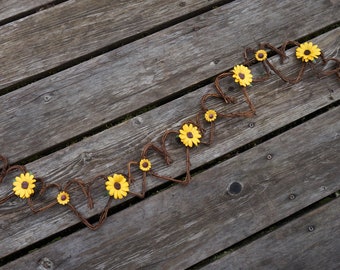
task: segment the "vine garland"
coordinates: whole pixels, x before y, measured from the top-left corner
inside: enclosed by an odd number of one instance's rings
[[[0,154],[0,184],[13,173],[17,174],[13,182],[12,190],[8,194],[0,199],[0,205],[6,203],[10,198],[17,197],[25,201],[32,212],[36,213],[45,211],[57,205],[66,206],[90,229],[95,230],[101,226],[106,219],[113,199],[124,199],[129,193],[143,199],[147,188],[147,177],[149,176],[186,185],[191,181],[190,168],[190,148],[202,144],[209,145],[213,143],[215,131],[215,121],[220,118],[243,117],[252,117],[255,113],[255,107],[250,99],[246,89],[253,82],[262,82],[268,80],[273,72],[284,81],[294,85],[301,80],[308,65],[320,79],[335,74],[340,80],[340,60],[336,58],[326,58],[318,46],[310,42],[300,43],[290,40],[285,42],[278,48],[269,43],[260,43],[257,49],[247,48],[243,52],[244,63],[235,66],[231,71],[220,74],[215,79],[214,83],[217,93],[209,93],[202,96],[200,103],[201,111],[196,115],[195,120],[184,122],[179,130],[166,130],[162,137],[160,146],[153,143],[148,143],[144,146],[139,161],[128,161],[127,166],[127,174],[98,175],[89,182],[79,179],[72,179],[67,181],[62,185],[55,183],[46,183],[43,179],[28,172],[24,165],[10,165],[7,158]],[[186,148],[186,175],[184,180],[160,175],[152,169],[152,164],[148,156],[151,151],[157,152],[168,166],[172,162],[166,146],[167,137],[172,134],[176,135]],[[92,184],[98,181],[103,181],[109,197],[97,223],[93,224],[88,221],[72,203],[72,198],[69,188],[74,187],[82,192],[87,200],[88,206],[91,210],[94,206],[92,195]],[[240,86],[249,110],[229,113],[220,113],[208,107],[206,103],[209,98],[216,98],[221,99],[227,104],[233,104],[237,102],[235,98],[226,95],[221,88],[220,79],[230,77]],[[296,77],[287,77],[278,70],[267,58],[269,53],[276,53],[280,58],[281,63],[287,58],[286,51],[287,46],[296,46],[295,57],[301,60],[301,66]],[[132,174],[132,166],[137,166],[142,174],[142,192],[130,192],[130,186],[135,180]],[[34,202],[38,196],[42,197],[50,188],[58,191],[56,198],[40,208],[36,207]],[[256,62],[260,62],[265,73],[262,77],[254,78],[249,66]],[[210,124],[210,132],[206,140],[206,130],[202,127],[201,118]],[[320,69],[319,66],[324,66],[329,62],[334,62],[334,67],[327,70]],[[38,195],[34,196],[37,183],[41,187]],[[318,58],[322,60],[317,62]]]

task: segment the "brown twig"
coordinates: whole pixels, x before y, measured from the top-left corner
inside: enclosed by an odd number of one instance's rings
[[[39,208],[35,208],[34,202],[44,197],[48,190],[55,189],[59,192],[64,191],[68,193],[71,188],[80,189],[87,201],[87,205],[90,210],[94,207],[94,201],[92,195],[92,190],[93,186],[98,180],[104,181],[108,178],[104,175],[98,175],[92,179],[89,183],[85,183],[82,179],[72,179],[66,182],[65,187],[56,183],[46,184],[42,178],[34,178],[41,186],[40,192],[27,199],[27,203],[29,207],[34,213],[43,212],[58,204],[57,198],[52,202]],[[325,67],[327,63],[334,62],[334,67],[326,70],[318,69],[318,64],[302,62],[300,68],[296,77],[287,77],[267,59],[261,62],[265,72],[264,77],[253,78],[253,82],[262,82],[267,80],[271,77],[270,70],[271,70],[284,81],[293,84],[297,83],[302,80],[305,71],[308,66],[312,69],[315,75],[320,78],[336,75],[340,80],[340,60],[336,58],[326,58],[321,51],[321,66]],[[214,81],[217,93],[210,93],[206,94],[201,97],[200,104],[202,111],[196,114],[196,121],[186,121],[187,124],[190,123],[197,127],[202,135],[201,144],[209,145],[213,142],[216,127],[215,122],[210,122],[210,129],[208,141],[204,141],[204,136],[206,132],[200,120],[202,113],[208,111],[206,103],[209,98],[215,98],[222,99],[227,105],[236,103],[236,99],[225,94],[220,84],[221,79],[232,76],[232,72],[224,72],[217,76]],[[142,187],[141,192],[128,192],[144,199],[147,186],[147,176],[150,175],[163,180],[170,181],[186,185],[191,181],[190,147],[185,147],[186,163],[186,175],[184,180],[177,179],[167,176],[160,175],[153,169],[146,171],[142,171]],[[166,165],[170,165],[172,161],[167,148],[166,142],[169,136],[173,134],[179,135],[179,131],[175,130],[166,130],[161,139],[161,146],[151,143],[145,144],[141,153],[141,159],[148,159],[148,155],[150,151],[154,151],[165,161]],[[79,220],[92,230],[96,230],[105,222],[113,199],[110,195],[106,204],[100,215],[98,221],[95,225],[90,223],[71,201],[66,204]],[[252,117],[255,113],[255,107],[248,94],[246,87],[241,87],[242,93],[249,108],[247,111],[239,111],[228,113],[217,113],[218,118],[245,117]],[[20,173],[27,173],[26,167],[22,165],[9,165],[8,159],[0,154],[0,185],[8,175],[16,171]],[[281,65],[286,58],[287,60],[286,50],[287,46],[300,46],[299,42],[288,40],[281,47],[277,48],[273,45],[269,43],[260,43],[258,47],[261,50],[270,50],[280,56]],[[244,61],[244,65],[249,66],[256,62],[254,56],[257,50],[250,48],[246,48],[243,53]],[[131,184],[134,180],[131,170],[132,166],[139,166],[139,161],[132,161],[127,162],[128,174],[128,183]],[[0,205],[4,203],[15,196],[12,188],[9,194],[0,199]]]

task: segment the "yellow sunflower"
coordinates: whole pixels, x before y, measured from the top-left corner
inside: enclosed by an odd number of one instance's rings
[[[212,122],[216,120],[217,116],[217,114],[215,110],[208,110],[205,114],[205,120],[208,122]]]
[[[236,65],[232,71],[233,73],[233,77],[235,80],[235,82],[240,84],[241,86],[246,87],[247,85],[251,85],[252,79],[252,75],[250,70],[248,67],[241,65]]]
[[[23,173],[19,175],[21,176],[16,177],[14,182],[13,183],[13,190],[16,196],[18,196],[23,199],[28,198],[33,194],[34,194],[34,191],[36,179],[34,179],[34,175],[27,173],[23,174]]]
[[[184,124],[181,130],[180,131],[179,138],[180,138],[182,143],[186,146],[192,147],[194,143],[197,146],[200,142],[201,135],[200,132],[197,127],[192,125],[193,124]]]
[[[108,181],[104,184],[106,184],[106,188],[109,192],[109,195],[114,197],[114,199],[122,199],[122,198],[127,196],[127,192],[129,192],[129,185],[126,179],[123,175],[119,174],[115,174],[112,176],[108,176]]]
[[[68,204],[70,200],[70,196],[67,192],[63,191],[62,191],[60,192],[59,192],[57,196],[57,200],[59,204],[64,205]]]
[[[321,51],[316,44],[314,46],[312,42],[306,42],[302,44],[300,44],[300,46],[296,48],[296,56],[299,60],[300,57],[302,61],[306,62],[310,61],[314,61],[321,53]]]
[[[149,171],[151,168],[151,162],[147,159],[141,159],[139,165],[140,170],[141,170],[145,172]]]
[[[264,50],[258,50],[257,52],[256,50],[255,57],[257,61],[263,61],[267,59],[267,52]]]

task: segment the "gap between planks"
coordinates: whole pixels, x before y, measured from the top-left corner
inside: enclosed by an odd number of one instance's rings
[[[81,1],[68,1],[47,10],[0,27],[0,35],[3,39],[2,52],[4,59],[4,64],[0,69],[2,75],[0,79],[0,89],[6,92],[23,84],[28,84],[54,73],[87,60],[108,51],[152,33],[209,10],[216,5],[220,5],[230,2],[226,0],[222,1],[190,0],[185,1],[185,5],[181,5],[182,1],[173,2],[152,0],[142,1],[126,1],[122,2],[105,0],[107,1],[85,0]],[[20,54],[16,53],[20,47]]]
[[[246,9],[250,14],[240,19],[238,15],[244,7],[233,3],[216,9],[101,56],[0,97],[0,107],[4,109],[0,113],[0,136],[3,154],[9,157],[13,163],[41,152],[50,153],[56,145],[60,148],[71,142],[73,138],[79,138],[88,132],[112,122],[129,113],[172,96],[193,85],[213,76],[227,68],[231,68],[230,63],[237,63],[241,61],[240,43],[245,46],[250,44],[255,45],[252,35],[245,35],[238,41],[233,38],[247,22],[250,15],[262,18],[267,14],[274,13],[277,8],[277,2],[271,2],[264,10],[262,4],[267,1],[252,2],[251,9]],[[258,40],[270,41],[278,45],[283,41],[277,37],[288,35],[292,40],[322,26],[322,20],[316,20],[316,16],[309,22],[301,19],[303,10],[306,16],[311,12],[310,7],[300,3],[299,13],[284,9],[279,15],[283,18],[294,17],[295,25],[291,25],[289,21],[281,25],[276,20],[270,21],[273,28],[263,28],[259,35]],[[329,18],[334,9],[329,8],[316,15]],[[322,49],[329,48],[326,54],[335,54],[324,42]],[[228,50],[225,49],[225,40],[234,40],[232,44],[228,44]],[[279,4],[293,7],[290,0]],[[260,26],[257,24],[247,29],[254,31]],[[185,46],[179,52],[178,44]],[[233,24],[232,30],[227,26]],[[29,122],[30,128],[25,128]],[[126,104],[135,104],[127,107]],[[326,21],[325,25],[332,21]],[[197,31],[192,30],[197,27]]]
[[[47,258],[60,268],[81,269],[86,266],[92,269],[103,268],[114,269],[129,268],[176,269],[188,267],[242,240],[340,189],[338,178],[340,168],[335,165],[339,163],[339,142],[340,122],[338,118],[340,107],[337,107],[256,147],[195,176],[192,183],[186,187],[177,185],[110,217],[101,229],[95,232],[84,229],[47,246],[41,248],[6,265],[4,269],[10,269],[14,266],[35,269],[42,258]],[[227,193],[228,186],[235,181],[242,185],[242,191],[239,195],[231,196]],[[268,152],[274,156],[270,161],[265,158]],[[294,200],[289,199],[291,193],[296,195]],[[114,248],[115,257],[111,255]],[[329,130],[324,127],[333,126]]]
[[[37,12],[57,4],[62,1],[50,0],[43,0],[27,1],[13,0],[9,1],[3,0],[1,1],[0,2],[0,27],[5,24],[15,21],[22,18],[33,14]]]
[[[293,221],[288,224],[237,250],[229,253],[202,268],[192,268],[206,270],[210,269],[217,270],[228,269],[232,270],[239,269],[307,269],[313,270],[322,269],[340,269],[340,261],[338,255],[340,251],[340,244],[338,240],[340,237],[340,221],[338,217],[338,209],[340,209],[340,198],[337,198],[332,201]]]

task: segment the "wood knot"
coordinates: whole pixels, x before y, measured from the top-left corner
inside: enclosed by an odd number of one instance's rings
[[[49,259],[50,258],[45,257],[41,258],[38,262],[38,265],[37,270],[50,270],[54,269],[54,263]]]
[[[81,160],[84,162],[88,162],[92,160],[92,153],[86,152],[85,152],[81,154]]]
[[[231,195],[236,195],[240,193],[241,193],[241,192],[243,188],[242,184],[238,182],[233,182],[229,185],[228,190],[227,192]]]

